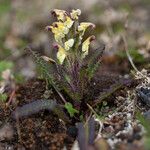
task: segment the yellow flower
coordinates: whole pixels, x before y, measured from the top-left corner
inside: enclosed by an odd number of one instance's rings
[[[91,41],[93,41],[95,38],[95,36],[91,36],[87,38],[82,44],[82,45],[83,59],[86,55],[88,55],[89,48]]]
[[[58,20],[65,21],[67,15],[66,11],[57,9],[54,9],[52,12],[52,14],[55,14]]]
[[[76,19],[77,20],[79,18],[77,17],[81,15],[81,10],[79,9],[76,10],[72,10],[72,12],[70,14],[72,19]]]
[[[68,51],[74,44],[74,39],[70,39],[64,43],[65,46],[65,50]]]
[[[78,26],[78,30],[80,33],[79,37],[80,41],[82,41],[84,34],[87,28],[91,27],[94,28],[96,26],[92,23],[88,22],[84,22],[80,23],[80,25]]]
[[[85,32],[85,30],[89,27],[95,28],[94,27],[96,26],[92,23],[88,22],[84,22],[80,23],[80,25],[78,27],[78,31],[82,31]]]
[[[69,30],[67,27],[66,25],[65,27],[65,24],[61,22],[56,22],[54,23],[53,24],[53,25],[56,29],[58,34],[59,33],[68,34]]]
[[[64,26],[65,26],[70,29],[72,26],[74,22],[70,17],[66,16],[66,21],[64,22]]]
[[[68,35],[69,30],[72,26],[74,22],[70,17],[66,16],[66,20],[63,22],[54,22],[52,26],[48,26],[47,29],[51,31],[54,35],[56,42],[60,43],[62,41],[62,37],[63,39],[67,33]]]
[[[53,13],[55,13],[57,17],[58,21],[63,21],[58,23],[62,24],[60,23],[64,24],[64,26],[68,27],[66,28],[71,28],[71,26],[72,26],[74,21],[67,15],[66,11],[62,10],[54,9]]]
[[[64,48],[59,45],[58,46],[57,58],[60,64],[64,64],[63,63],[66,57],[66,53],[64,49]]]
[[[56,27],[57,32],[62,32],[64,34],[68,34],[69,30],[72,26],[74,22],[71,18],[67,16],[66,19],[66,21],[64,22],[55,22],[54,21],[53,26]]]
[[[64,38],[66,33],[67,34],[69,32],[68,28],[65,28],[62,22],[56,22],[52,24],[54,25],[52,26],[48,26],[47,29],[50,30],[51,30],[51,31],[54,35],[54,37],[57,43],[58,41],[58,43],[61,42],[62,38]]]

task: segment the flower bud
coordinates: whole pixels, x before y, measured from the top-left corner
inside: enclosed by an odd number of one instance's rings
[[[77,17],[81,15],[81,10],[79,9],[76,10],[72,10],[72,12],[70,14],[72,19],[76,19],[77,20],[79,18]]]
[[[53,9],[55,10],[51,11],[52,15],[55,15],[53,16],[57,17],[58,20],[65,21],[67,15],[66,11],[57,9]]]

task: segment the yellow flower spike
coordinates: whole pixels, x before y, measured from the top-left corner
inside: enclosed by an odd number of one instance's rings
[[[95,36],[91,36],[87,38],[82,44],[82,45],[83,59],[86,55],[88,55],[89,48],[90,44],[95,38]]]
[[[62,22],[57,22],[53,23],[54,28],[53,26],[52,31],[54,34],[54,35],[56,42],[60,42],[62,38],[64,38],[67,33],[68,35],[69,29],[70,27],[71,29],[71,25],[72,26],[74,21],[73,21],[68,17],[66,17],[66,21],[64,23]]]
[[[66,11],[57,9],[54,9],[52,12],[52,14],[56,15],[57,19],[63,21],[65,21],[67,15]]]
[[[60,64],[64,64],[63,63],[66,57],[66,53],[64,49],[64,48],[59,45],[58,46],[57,59],[58,59]]]
[[[92,23],[88,22],[84,22],[80,23],[80,25],[78,27],[78,31],[82,31],[85,32],[85,30],[89,27],[95,28],[94,27],[96,26]]]
[[[81,15],[81,10],[79,9],[76,10],[72,10],[72,12],[70,14],[72,19],[78,20],[77,19],[79,18],[77,17]]]
[[[47,26],[46,28],[54,34],[54,39],[55,37],[56,42],[60,43],[58,44],[62,43],[62,40],[65,36],[66,35],[68,34],[69,30],[72,26],[74,22],[69,16],[66,11],[55,9],[53,10],[55,11],[51,12],[57,16],[58,22],[55,22],[51,25],[53,26]]]
[[[68,51],[74,44],[74,39],[70,39],[64,43],[65,46],[65,50]]]

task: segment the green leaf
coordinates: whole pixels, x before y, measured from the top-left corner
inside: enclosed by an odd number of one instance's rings
[[[66,108],[71,118],[72,117],[73,117],[75,113],[79,113],[79,111],[73,108],[72,104],[68,102],[68,103],[65,104],[65,108]]]
[[[42,74],[42,77],[46,79],[49,85],[50,85],[57,91],[61,90],[59,89],[59,85],[57,85],[56,78],[57,73],[53,72],[54,69],[56,71],[57,70],[56,67],[54,68],[53,69],[54,65],[47,62],[34,51],[29,47],[28,46],[25,50],[30,54],[31,54],[31,55],[34,59],[37,65],[38,69],[39,69],[41,74]]]
[[[103,44],[102,46],[95,50],[90,52],[89,54],[85,59],[85,61],[87,65],[87,74],[89,79],[91,79],[95,74],[99,67],[101,63],[100,59],[102,56],[105,49],[105,47]]]

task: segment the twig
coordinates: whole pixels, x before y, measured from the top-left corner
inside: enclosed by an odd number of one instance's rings
[[[17,87],[11,92],[8,102],[6,103],[6,107],[8,107],[12,101],[15,96],[17,88]]]
[[[85,127],[87,125],[92,115],[92,112],[91,112],[86,121],[84,125]]]
[[[22,142],[21,133],[19,122],[19,118],[16,118],[16,126],[18,137],[18,141],[21,143]]]
[[[68,103],[67,102],[64,98],[62,94],[54,87],[54,89],[60,97],[64,103]]]
[[[92,107],[93,106],[90,106],[87,102],[87,105],[93,114],[94,113],[97,117],[98,115],[97,114]]]
[[[149,78],[143,74],[143,73],[139,71],[133,62],[133,60],[130,54],[129,54],[127,41],[125,36],[122,34],[122,38],[124,43],[126,54],[130,63],[134,70],[138,73],[144,78],[148,80],[148,82],[150,82],[150,78]],[[126,28],[127,30],[127,27]]]

